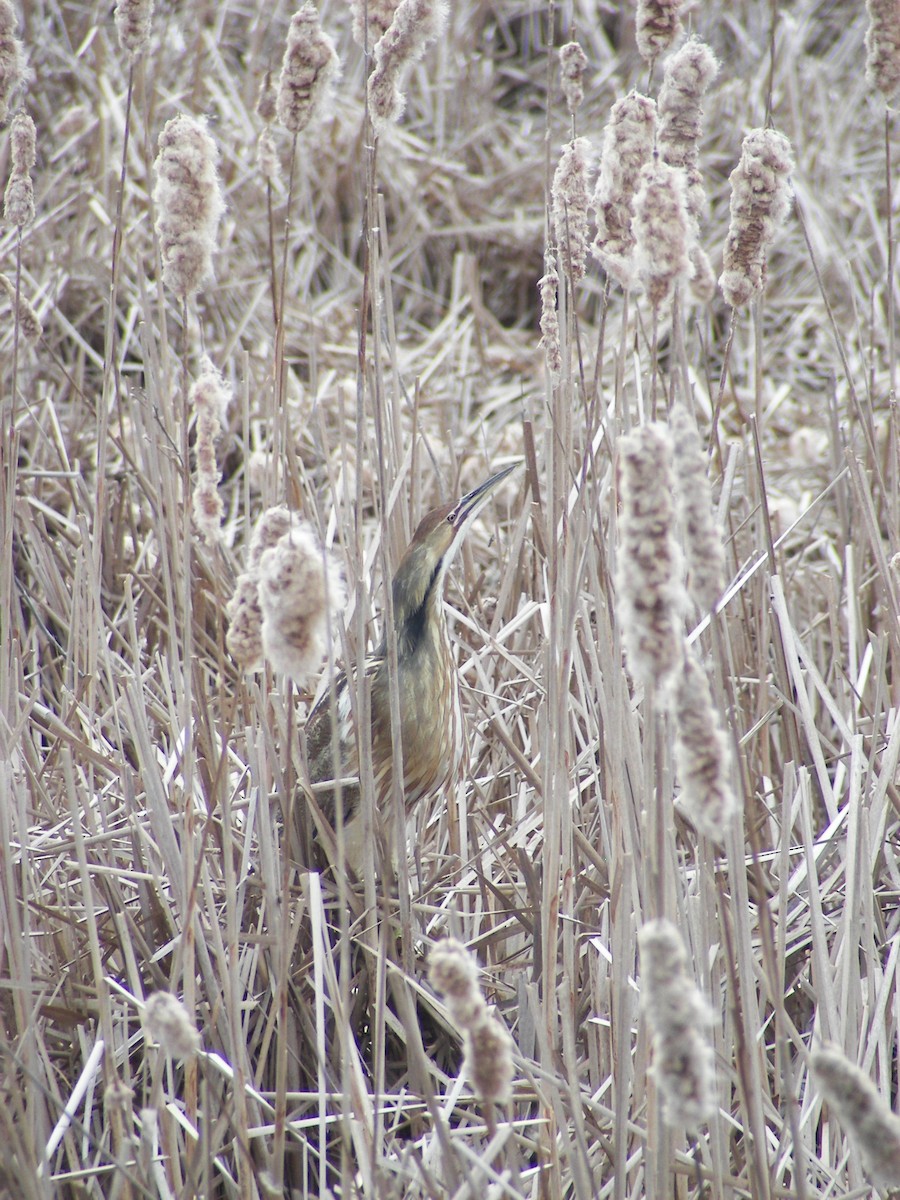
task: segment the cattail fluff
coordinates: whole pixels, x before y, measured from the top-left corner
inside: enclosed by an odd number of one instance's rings
[[[733,307],[742,306],[762,293],[766,283],[766,258],[768,249],[791,208],[790,174],[794,167],[789,140],[775,130],[759,128],[750,132],[744,139],[740,162],[730,176],[731,188],[730,224],[723,255],[724,270],[719,280],[726,302]]]
[[[193,510],[195,522],[209,544],[219,540],[224,507],[218,488],[221,476],[216,459],[215,443],[220,433],[231,399],[231,391],[209,358],[204,355],[201,365],[201,371],[189,394],[189,403],[195,417],[195,442],[196,474],[193,495]]]
[[[153,197],[157,210],[156,230],[159,238],[164,282],[180,299],[195,294],[212,272],[212,261],[219,221],[224,208],[217,171],[218,151],[202,120],[182,114],[169,120],[159,135],[157,157],[154,163],[156,178]]]
[[[344,605],[345,597],[341,574],[333,558],[323,550],[310,526],[298,522],[274,546],[263,551],[259,561],[259,599],[262,616],[261,635],[263,651],[272,668],[300,683],[304,683],[320,664],[328,648],[328,625],[331,615]]]
[[[702,610],[709,611],[721,595],[725,585],[725,557],[721,532],[715,521],[711,488],[707,470],[707,463],[695,421],[684,405],[678,402],[670,411],[669,426],[673,436],[677,511],[684,535],[683,541],[688,570],[688,592]]]
[[[621,624],[628,668],[635,681],[649,686],[664,682],[682,660],[681,622],[685,599],[681,579],[681,558],[674,534],[672,440],[666,427],[656,423],[643,426],[619,440],[621,506],[618,558],[617,588]]]
[[[896,0],[867,0],[866,6],[870,24],[865,35],[866,57],[866,76],[870,83],[879,90],[888,102],[892,99],[900,86],[900,3]]]
[[[632,233],[633,199],[638,187],[641,169],[651,159],[656,131],[656,105],[652,99],[633,92],[613,104],[604,133],[599,175],[592,200],[597,229],[592,251],[604,269],[626,288],[634,282],[634,238]]]
[[[685,0],[638,0],[636,14],[636,44],[641,57],[652,65],[660,54],[668,50],[681,30],[681,12]]]
[[[43,333],[43,328],[39,316],[28,300],[20,294],[17,295],[14,283],[4,274],[0,274],[0,283],[10,302],[14,320],[18,322],[20,334],[26,343],[33,345],[39,341]]]
[[[276,186],[280,178],[280,165],[271,126],[276,114],[276,93],[272,82],[271,73],[267,71],[261,84],[256,106],[256,111],[264,123],[257,145],[257,164],[264,179],[270,187]]]
[[[443,0],[401,0],[394,13],[390,25],[374,47],[374,68],[368,80],[368,96],[370,115],[377,130],[399,119],[405,106],[405,98],[399,87],[400,78],[406,67],[421,57],[426,47],[441,35],[447,19],[447,7]]]
[[[5,124],[8,116],[10,102],[13,96],[25,83],[26,65],[22,43],[17,36],[17,18],[10,0],[0,0],[0,125]]]
[[[653,1034],[654,1076],[664,1100],[665,1116],[668,1123],[692,1128],[709,1118],[715,1109],[714,1055],[707,1035],[713,1021],[711,1009],[688,973],[684,945],[676,927],[663,918],[646,923],[638,933],[641,982],[641,1003]]]
[[[144,1005],[143,1020],[150,1038],[159,1044],[166,1053],[177,1059],[191,1058],[200,1048],[200,1035],[181,1001],[169,993],[157,992],[148,997]]]
[[[812,1072],[825,1098],[834,1110],[859,1152],[864,1166],[873,1184],[880,1189],[890,1190],[900,1187],[900,1118],[893,1112],[867,1075],[835,1048],[824,1047],[814,1051],[811,1056]]]
[[[671,166],[683,168],[687,177],[687,200],[689,212],[700,227],[706,218],[707,201],[699,166],[699,145],[702,132],[702,99],[719,70],[719,63],[707,45],[694,36],[666,61],[663,81],[658,100],[658,147],[663,160]]]
[[[27,113],[19,113],[13,119],[10,129],[10,147],[11,171],[4,197],[4,217],[6,222],[21,229],[33,221],[35,212],[33,184],[31,172],[36,160],[36,130],[32,119]]]
[[[587,158],[591,145],[586,138],[578,137],[566,144],[554,175],[551,190],[551,211],[557,247],[573,282],[584,277],[588,222],[588,169]]]
[[[375,45],[390,25],[400,0],[350,0],[353,37],[359,46],[371,48]]]
[[[278,506],[267,509],[260,517],[254,528],[249,544],[247,569],[238,576],[233,594],[226,608],[229,624],[226,645],[233,658],[246,673],[262,668],[264,661],[262,638],[262,613],[259,594],[259,566],[263,553],[276,545],[290,530],[295,519],[285,506]]]
[[[715,297],[717,284],[716,277],[708,256],[698,242],[694,242],[690,249],[691,272],[690,287],[691,292],[697,301],[704,304],[710,304]]]
[[[557,305],[559,285],[559,277],[553,256],[548,253],[545,272],[538,285],[540,291],[541,305],[540,328],[542,333],[540,344],[544,351],[547,368],[552,377],[558,377],[561,371],[562,363]]]
[[[653,307],[657,308],[670,297],[676,284],[688,278],[691,268],[689,254],[690,226],[685,193],[685,174],[682,169],[669,166],[654,155],[653,159],[642,168],[639,189],[635,197],[632,229],[636,245],[635,261],[638,273]]]
[[[115,11],[115,24],[120,45],[133,62],[139,58],[149,41],[155,0],[117,0]]]
[[[679,808],[701,834],[717,844],[723,845],[729,824],[739,806],[730,782],[730,757],[727,738],[720,724],[704,669],[686,648],[683,664],[673,686],[674,700],[672,705],[675,731],[674,752],[676,772],[682,788],[678,798]]]
[[[307,0],[291,19],[276,100],[277,118],[287,130],[295,135],[305,129],[316,119],[324,114],[339,72],[339,61],[333,40],[321,27],[318,9],[312,0]]]
[[[559,50],[561,85],[569,113],[574,116],[584,99],[584,76],[588,61],[585,53],[580,45],[573,41],[562,46]]]
[[[463,1034],[464,1068],[478,1096],[485,1101],[501,1104],[507,1100],[514,1075],[513,1055],[514,1043],[504,1024],[489,1010],[477,982],[477,967],[474,959],[460,942],[450,937],[435,944],[429,955],[429,978],[432,985],[445,999],[451,1018]]]

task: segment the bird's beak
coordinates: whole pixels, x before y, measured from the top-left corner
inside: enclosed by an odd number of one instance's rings
[[[450,521],[458,530],[479,512],[498,485],[522,463],[514,463],[496,473],[460,499],[450,515]]]

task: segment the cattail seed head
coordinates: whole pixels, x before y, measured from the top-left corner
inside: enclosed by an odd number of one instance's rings
[[[421,57],[428,45],[440,36],[447,21],[447,8],[445,0],[400,0],[390,24],[374,47],[374,68],[368,79],[368,98],[370,115],[376,130],[400,119],[405,105],[405,98],[399,87],[400,78],[406,67]]]
[[[177,1059],[191,1058],[200,1048],[200,1035],[181,1001],[169,993],[157,991],[146,999],[143,1014],[144,1022],[151,1039],[159,1044],[167,1054]]]
[[[630,287],[634,280],[634,238],[632,232],[633,200],[638,187],[641,169],[651,159],[656,129],[656,105],[652,99],[633,92],[613,104],[605,130],[598,178],[592,201],[596,217],[597,230],[592,250],[602,267],[624,287]]]
[[[584,277],[587,237],[589,196],[587,179],[588,173],[587,159],[590,149],[589,139],[578,137],[565,145],[554,176],[551,189],[551,212],[556,243],[563,261],[567,265],[572,282]]]
[[[693,242],[690,251],[691,268],[690,285],[690,290],[695,299],[702,304],[710,304],[716,295],[716,278],[708,256],[699,243]]]
[[[617,590],[627,665],[633,679],[648,686],[664,682],[679,664],[682,656],[681,618],[685,600],[681,579],[681,559],[674,535],[672,440],[666,427],[656,423],[643,426],[619,440],[621,509],[619,535]]]
[[[28,300],[22,294],[17,295],[14,283],[5,274],[0,274],[0,284],[10,301],[14,320],[18,322],[20,334],[26,343],[33,345],[39,341],[43,333],[43,326],[37,313]]]
[[[539,282],[541,305],[540,328],[542,333],[540,344],[544,349],[547,368],[552,377],[558,377],[562,367],[559,324],[557,308],[559,277],[552,255],[548,254],[545,273]]]
[[[375,45],[390,25],[400,0],[350,0],[352,20],[352,34],[358,46],[371,48]],[[366,35],[368,25],[368,38]]]
[[[267,70],[260,84],[256,105],[256,112],[264,123],[269,124],[275,120],[277,109],[277,94],[273,83],[271,71]]]
[[[35,212],[33,184],[30,173],[36,161],[36,130],[32,119],[27,113],[19,113],[13,119],[10,129],[10,145],[11,171],[4,196],[4,218],[7,223],[21,229],[33,221]]]
[[[0,0],[0,125],[5,124],[8,115],[11,98],[24,85],[26,70],[25,57],[22,43],[16,35],[18,27],[16,15],[10,0]]]
[[[345,599],[343,583],[336,563],[322,548],[312,530],[304,524],[295,524],[274,546],[263,551],[259,561],[259,596],[262,619],[261,635],[264,653],[273,669],[303,683],[319,665],[327,650],[328,621],[332,613],[344,605]]]
[[[641,57],[652,65],[658,56],[669,48],[681,30],[681,12],[685,0],[638,0],[636,15],[636,44]]]
[[[115,11],[115,20],[118,38],[122,48],[133,62],[137,60],[147,45],[150,35],[155,0],[117,0]]]
[[[731,175],[731,218],[723,258],[724,271],[719,280],[726,302],[733,307],[739,307],[762,293],[766,283],[766,258],[768,249],[791,208],[790,176],[793,166],[790,143],[785,136],[772,129],[755,129],[744,138],[740,162]]]
[[[278,184],[280,177],[280,165],[276,145],[270,129],[267,125],[260,133],[257,145],[257,165],[264,180],[273,187]]]
[[[690,214],[700,226],[705,218],[707,202],[701,174],[698,167],[703,114],[702,99],[719,70],[719,63],[707,45],[695,37],[691,37],[666,63],[663,82],[658,99],[658,116],[659,124],[658,147],[663,160],[670,165],[683,168],[687,176],[687,201]]]
[[[262,667],[264,660],[262,641],[262,613],[259,597],[259,570],[252,569],[238,576],[233,594],[226,607],[226,615],[229,621],[226,643],[227,649],[242,670],[249,673]]]
[[[307,0],[291,19],[276,101],[276,110],[279,122],[294,135],[307,128],[317,118],[324,115],[335,82],[339,72],[339,61],[333,40],[321,27],[318,10],[313,0]]]
[[[813,1074],[825,1098],[832,1107],[859,1151],[865,1168],[875,1186],[888,1190],[900,1187],[900,1117],[893,1113],[868,1076],[834,1047],[824,1047],[814,1051],[810,1059]]]
[[[514,1075],[513,1054],[514,1042],[505,1025],[491,1011],[486,1010],[482,1016],[465,1031],[463,1042],[464,1048],[464,1068],[477,1095],[484,1101],[503,1104],[508,1100]]]
[[[265,550],[275,546],[291,529],[298,519],[286,506],[274,506],[264,511],[257,521],[251,536],[248,552],[248,564],[251,569],[257,567]]]
[[[711,1009],[688,974],[685,947],[675,926],[664,918],[646,923],[638,933],[641,980],[641,1003],[653,1033],[654,1075],[664,1100],[666,1120],[671,1124],[692,1127],[707,1119],[715,1109],[714,1056],[706,1034],[712,1023]]]
[[[194,521],[209,544],[219,541],[224,507],[218,489],[221,476],[216,459],[215,444],[226,416],[232,393],[209,358],[204,355],[201,365],[201,372],[189,392],[189,403],[194,413],[196,437],[195,443],[196,473],[193,497]]]
[[[866,76],[870,83],[879,90],[889,102],[900,87],[900,3],[896,0],[867,0],[866,8],[869,18],[869,25],[865,36],[866,56]]]
[[[159,238],[165,284],[179,297],[185,298],[197,291],[212,272],[212,258],[219,221],[224,208],[217,172],[218,151],[202,120],[182,114],[169,120],[159,135],[157,157],[154,163],[156,178],[153,196],[157,209],[156,231]]]
[[[730,757],[727,738],[721,727],[703,667],[687,652],[673,688],[674,694],[673,710],[675,730],[674,754],[676,771],[681,784],[679,807],[699,832],[716,843],[723,845],[729,824],[738,808],[737,800],[730,782]]]
[[[690,275],[689,241],[690,233],[685,191],[685,175],[681,169],[671,167],[655,157],[641,169],[639,189],[635,197],[632,230],[636,245],[635,260],[639,276],[655,309],[669,298],[676,284]]]
[[[688,591],[699,607],[706,611],[710,610],[725,588],[725,558],[721,532],[715,521],[706,460],[695,421],[684,405],[680,403],[672,407],[669,424],[673,437],[677,513],[683,529],[688,573]]]
[[[13,172],[28,173],[33,169],[36,161],[36,129],[32,118],[27,113],[19,113],[13,120],[10,127],[10,155]]]
[[[478,971],[474,956],[470,954],[462,943],[452,938],[445,938],[432,947],[428,960],[430,984],[445,1000],[451,1017],[458,1028],[465,1030],[480,1020],[486,1012],[486,1005],[478,984]]]
[[[573,41],[562,46],[559,52],[561,75],[561,85],[569,113],[574,115],[582,103],[584,96],[583,80],[588,60],[581,46]]]

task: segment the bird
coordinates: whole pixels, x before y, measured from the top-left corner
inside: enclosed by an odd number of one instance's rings
[[[420,802],[455,784],[461,777],[466,759],[466,740],[458,677],[443,607],[444,586],[448,570],[469,528],[504,479],[520,464],[515,463],[500,470],[456,501],[431,510],[420,522],[394,576],[392,590],[403,773],[402,785],[407,813]],[[339,779],[344,831],[344,861],[361,880],[366,853],[359,780],[360,741],[355,721],[357,671],[341,672],[312,708],[305,726],[308,776],[316,806],[335,825],[336,785]],[[375,785],[376,821],[383,831],[386,815],[393,811],[393,750],[390,672],[386,634],[375,652],[363,664],[370,700],[372,765]]]

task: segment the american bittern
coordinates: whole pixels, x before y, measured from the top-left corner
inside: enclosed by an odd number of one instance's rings
[[[443,591],[447,570],[470,525],[501,481],[515,469],[515,464],[500,471],[454,503],[430,511],[420,523],[394,577],[392,587],[404,793],[407,809],[459,780],[467,756],[458,678],[443,610]],[[333,747],[333,722],[329,688],[311,712],[306,727],[310,782],[319,785],[340,778],[346,863],[360,876],[364,858],[364,839],[359,780],[359,740],[354,720],[356,694],[350,695],[347,675],[342,672],[334,686],[339,747]],[[390,811],[393,793],[393,750],[390,685],[387,646],[385,639],[377,651],[365,661],[365,673],[370,682],[371,752],[378,814]],[[316,798],[333,823],[336,802],[333,788],[315,788]]]

